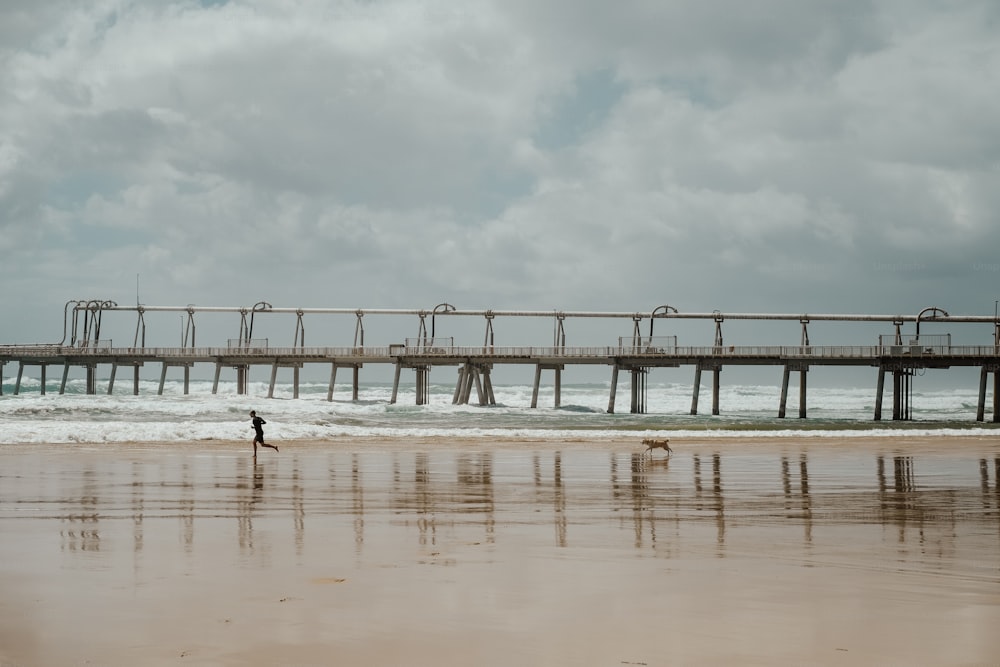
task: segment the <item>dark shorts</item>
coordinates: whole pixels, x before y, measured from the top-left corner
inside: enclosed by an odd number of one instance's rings
[[[264,441],[263,433],[259,432],[255,434],[254,442],[260,442],[262,445]]]

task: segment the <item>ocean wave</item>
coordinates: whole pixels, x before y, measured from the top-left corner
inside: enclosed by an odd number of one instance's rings
[[[497,406],[452,405],[452,387],[432,384],[428,405],[416,405],[414,387],[400,386],[396,402],[391,404],[392,384],[376,384],[360,388],[358,400],[352,400],[352,387],[337,385],[333,401],[328,401],[326,383],[300,385],[298,399],[291,384],[277,384],[270,399],[268,383],[250,383],[248,396],[237,394],[235,383],[221,383],[215,394],[209,381],[191,381],[186,395],[182,381],[167,381],[160,396],[158,382],[140,383],[140,395],[133,395],[131,384],[112,394],[86,395],[78,382],[73,392],[42,394],[23,381],[20,395],[11,395],[4,380],[4,395],[0,397],[0,443],[161,442],[250,439],[248,411],[254,409],[268,421],[267,436],[287,440],[320,440],[346,437],[583,438],[611,440],[640,437],[845,437],[909,435],[966,435],[972,433],[996,433],[996,424],[975,422],[978,397],[976,390],[933,391],[913,400],[914,421],[873,421],[873,391],[867,388],[810,389],[807,419],[777,419],[778,402],[775,387],[749,385],[726,387],[720,393],[721,415],[710,415],[703,401],[701,414],[690,416],[690,387],[673,383],[647,387],[647,414],[629,414],[626,390],[620,389],[615,414],[608,414],[609,388],[608,384],[562,385],[561,407],[555,408],[553,387],[538,391],[538,407],[530,408],[535,388],[529,385],[496,385]],[[788,403],[788,415],[797,414],[797,399]],[[883,413],[891,411],[891,396],[883,406]]]

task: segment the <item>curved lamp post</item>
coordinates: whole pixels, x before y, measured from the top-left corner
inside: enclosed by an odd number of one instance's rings
[[[261,311],[268,311],[272,309],[272,305],[270,303],[263,301],[259,301],[252,307],[251,312],[250,322],[247,333],[247,340],[248,346],[252,338],[252,333],[255,313]]]
[[[432,342],[435,337],[435,316],[439,313],[445,313],[455,311],[456,309],[453,305],[446,303],[441,303],[434,307],[432,311],[432,317],[431,336]]]
[[[668,305],[660,305],[651,312],[650,329],[650,338],[652,338],[654,321],[658,314],[662,311],[662,317],[668,317],[669,312],[678,313],[677,309]]]
[[[920,325],[925,313],[930,313],[929,319],[933,319],[940,316],[949,317],[949,314],[944,310],[937,307],[927,307],[920,311],[916,319],[916,333],[915,340],[919,342],[920,332]]]

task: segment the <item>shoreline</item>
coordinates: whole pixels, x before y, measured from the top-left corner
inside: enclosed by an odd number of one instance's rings
[[[342,436],[336,438],[269,439],[269,444],[276,444],[281,451],[261,450],[260,455],[266,457],[303,453],[335,452],[504,451],[606,451],[612,453],[646,453],[642,435],[614,438],[578,436],[545,438],[514,436],[496,437],[476,436],[467,438],[457,434],[453,436],[418,436],[398,435]],[[953,453],[959,451],[975,451],[985,453],[1000,453],[1000,434],[970,433],[966,434],[916,435],[902,433],[892,434],[801,436],[747,435],[743,433],[705,437],[670,437],[674,458],[687,452],[702,453],[712,450],[769,453],[791,450],[832,452],[887,451],[898,453]],[[237,440],[190,440],[186,441],[140,441],[59,443],[25,443],[0,445],[0,456],[31,452],[68,455],[98,453],[149,452],[246,453],[253,456],[251,443]],[[652,459],[664,458],[666,454],[660,450],[653,450]]]

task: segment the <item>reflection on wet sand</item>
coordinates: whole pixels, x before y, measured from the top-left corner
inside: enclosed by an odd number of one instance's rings
[[[701,664],[731,663],[754,637],[763,637],[755,655],[770,655],[783,643],[807,642],[784,662],[822,664],[851,637],[852,659],[878,663],[885,632],[907,632],[930,612],[937,626],[952,621],[993,629],[1000,616],[1000,458],[991,450],[925,455],[872,450],[845,452],[781,445],[762,453],[709,448],[657,458],[629,451],[500,449],[481,451],[289,450],[256,460],[233,452],[193,453],[154,450],[61,455],[5,454],[0,469],[0,585],[0,618],[22,630],[0,634],[0,661],[51,665],[67,661],[121,664],[115,643],[101,639],[105,623],[175,641],[159,618],[171,608],[183,642],[198,634],[204,664],[306,664],[315,653],[285,654],[297,645],[355,647],[344,664],[400,664],[401,656],[366,653],[404,638],[423,655],[453,655],[439,637],[476,637],[459,647],[469,659],[422,664],[577,664],[613,645],[627,647],[618,654],[601,653],[598,664],[699,664],[698,652],[668,654],[649,627],[668,617],[687,634],[674,634],[672,649],[694,641],[707,656]],[[967,657],[996,655],[1000,642],[978,630],[965,633]],[[562,636],[553,660],[533,641]],[[181,652],[152,661],[138,643],[134,654],[148,664],[170,664]],[[273,654],[238,653],[268,641],[277,646]],[[60,652],[58,646],[92,646],[90,654]],[[523,648],[493,641],[493,637],[521,637]],[[489,660],[517,647],[523,652],[506,661]],[[258,632],[261,622],[281,629],[273,637]],[[19,653],[3,652],[20,633]],[[929,635],[917,655],[938,645]],[[634,626],[647,631],[618,642]],[[868,626],[879,628],[869,642]]]
[[[196,550],[201,523],[234,520],[238,550],[251,554],[259,548],[254,525],[262,519],[290,521],[296,551],[300,556],[308,545],[307,524],[316,516],[349,516],[358,554],[365,544],[366,520],[404,517],[392,523],[405,531],[413,528],[419,545],[436,545],[440,526],[478,526],[479,539],[487,544],[503,539],[503,532],[546,522],[554,528],[552,543],[558,547],[574,546],[574,524],[591,522],[605,511],[629,511],[634,548],[656,543],[656,523],[713,525],[717,557],[725,556],[728,531],[771,523],[785,528],[800,526],[802,544],[813,542],[815,531],[826,525],[867,524],[897,527],[899,541],[905,541],[907,527],[916,526],[922,533],[941,523],[943,541],[957,523],[998,525],[1000,459],[977,458],[963,471],[947,460],[877,455],[869,468],[860,460],[813,483],[807,454],[781,455],[770,461],[756,457],[752,463],[717,452],[655,460],[641,454],[566,454],[557,451],[529,453],[298,454],[261,463],[242,457],[211,460],[212,472],[199,468],[205,462],[182,459],[117,461],[97,459],[80,471],[60,470],[57,484],[31,488],[32,470],[3,486],[5,507],[31,506],[58,521],[61,550],[98,552],[105,548],[106,525],[126,517],[131,520],[133,552],[143,552],[148,520],[174,517],[179,520],[178,542],[187,554]],[[122,484],[129,492],[119,497]],[[19,515],[6,513],[8,522]]]

